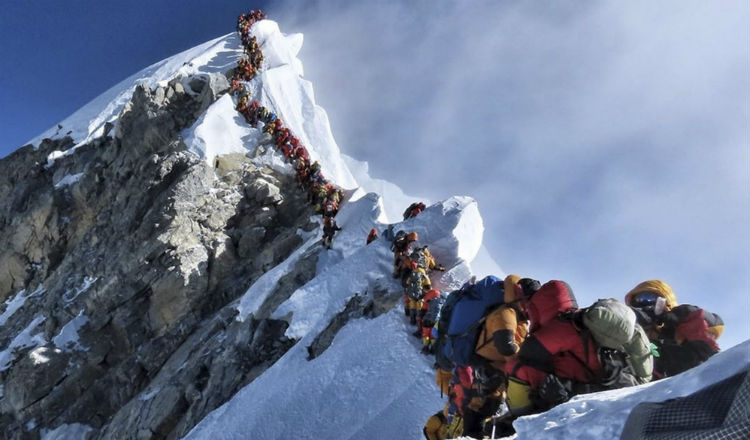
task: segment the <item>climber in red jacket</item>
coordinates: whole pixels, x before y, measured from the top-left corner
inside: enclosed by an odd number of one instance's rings
[[[506,363],[506,372],[509,376],[508,395],[508,404],[512,415],[517,416],[543,410],[562,402],[570,395],[588,391],[585,385],[592,382],[601,368],[598,360],[596,347],[593,342],[585,344],[579,333],[580,324],[571,319],[561,319],[559,316],[575,312],[578,307],[573,293],[569,285],[562,281],[549,281],[536,291],[529,278],[518,281],[521,287],[527,312],[531,323],[530,335],[522,345],[516,359]],[[572,389],[561,389],[562,381],[567,381]]]

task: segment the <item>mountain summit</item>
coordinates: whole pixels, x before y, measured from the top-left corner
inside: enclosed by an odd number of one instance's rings
[[[311,159],[320,162],[324,175],[348,194],[336,219],[341,228],[330,251],[320,244],[321,221],[296,182],[294,170],[262,132],[242,119],[229,92],[229,76],[243,52],[237,34],[227,35],[153,65],[120,83],[49,131],[0,162],[1,221],[0,292],[0,424],[9,438],[179,438],[249,383],[277,389],[257,398],[257,439],[284,434],[282,408],[292,400],[316,402],[306,417],[341,421],[342,406],[350,399],[368,401],[372,415],[350,413],[349,428],[364,434],[372,428],[351,422],[386,412],[398,432],[408,423],[419,426],[423,405],[440,405],[440,395],[430,388],[430,375],[404,372],[404,364],[430,371],[430,364],[402,335],[407,327],[392,310],[401,300],[401,288],[390,275],[390,250],[386,240],[364,245],[369,229],[414,229],[449,270],[434,282],[444,290],[456,287],[472,273],[469,264],[481,247],[482,223],[475,201],[459,196],[431,205],[419,218],[388,226],[383,197],[363,191],[333,139],[325,112],[316,103],[297,56],[303,36],[282,34],[274,21],[262,20],[251,29],[264,53],[263,67],[246,86],[253,99],[274,112],[307,148]],[[356,338],[368,333],[376,335],[378,343],[336,350],[341,338]],[[368,376],[376,394],[361,389]],[[414,392],[424,394],[418,406],[411,399]],[[362,180],[375,183],[360,166]],[[411,397],[399,400],[393,389]]]
[[[0,162],[0,424],[7,439],[204,439],[217,438],[392,439],[420,437],[423,421],[446,403],[434,383],[433,358],[422,355],[401,310],[404,289],[392,276],[391,238],[400,230],[414,232],[446,270],[432,275],[432,285],[444,292],[456,289],[477,272],[472,263],[490,267],[482,251],[483,222],[475,200],[459,195],[429,205],[416,218],[395,222],[411,199],[395,185],[368,176],[367,165],[342,155],[332,136],[325,111],[318,106],[297,55],[303,43],[302,35],[284,35],[273,20],[260,20],[250,28],[263,54],[263,61],[242,86],[248,97],[289,129],[329,181],[345,195],[335,219],[340,227],[329,250],[321,243],[322,220],[294,169],[259,123],[249,123],[239,111],[231,75],[243,55],[243,42],[234,32],[164,60],[128,78]],[[518,439],[533,432],[534,438],[612,438],[621,430],[629,409],[640,401],[686,394],[747,368],[747,342],[682,375],[645,386],[578,397],[546,413],[517,420]],[[374,228],[382,237],[366,245],[366,236]]]

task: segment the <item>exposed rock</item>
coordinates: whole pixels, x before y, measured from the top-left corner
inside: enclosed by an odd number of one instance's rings
[[[192,124],[229,87],[224,75],[202,75],[174,80],[154,90],[139,86],[122,112],[112,134],[77,147],[73,155],[54,153],[55,161],[47,161],[51,152],[64,152],[73,146],[72,139],[44,140],[38,148],[23,147],[0,162],[0,314],[12,300],[17,308],[0,328],[0,347],[6,347],[38,317],[32,343],[19,345],[0,374],[0,422],[6,439],[39,438],[41,430],[75,422],[91,427],[91,438],[180,438],[199,420],[260,374],[296,342],[283,337],[287,324],[261,315],[244,322],[237,321],[233,302],[263,273],[286,258],[303,243],[297,229],[312,229],[311,210],[292,175],[254,166],[243,154],[218,157],[214,168],[187,151],[179,132]],[[279,295],[287,296],[313,275],[316,256],[311,254],[278,285]]]

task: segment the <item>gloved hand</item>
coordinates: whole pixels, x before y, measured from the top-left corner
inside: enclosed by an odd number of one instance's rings
[[[538,388],[537,393],[540,399],[551,407],[557,405],[566,401],[570,398],[570,394],[568,390],[558,377],[552,374],[548,374],[545,378],[541,385]]]

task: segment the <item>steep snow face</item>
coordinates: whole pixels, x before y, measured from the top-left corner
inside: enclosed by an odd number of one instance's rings
[[[376,295],[382,291],[393,292],[400,302],[401,285],[390,276],[392,257],[389,240],[381,238],[367,246],[364,239],[371,228],[385,229],[382,219],[382,202],[376,194],[370,193],[344,205],[336,218],[342,229],[335,237],[333,248],[320,256],[315,277],[295,292],[277,308],[272,318],[289,320],[286,336],[300,340],[289,352],[227,403],[212,413],[186,437],[192,439],[216,437],[241,438],[250,431],[258,438],[418,438],[422,421],[442,406],[441,396],[433,381],[432,358],[419,354],[420,341],[410,336],[412,330],[399,306],[372,320],[360,319],[349,322],[335,337],[330,347],[315,359],[307,361],[307,347],[355,295]],[[433,274],[433,284],[443,290],[455,289],[471,275],[465,261],[476,253],[481,242],[481,222],[474,200],[464,197],[456,197],[429,207],[417,217],[393,226],[392,230],[418,231],[419,243],[429,245],[437,260],[450,268],[449,272]],[[319,235],[306,236],[306,243],[283,263],[265,274],[248,291],[238,304],[239,320],[255,313],[271,294],[277,281],[293,267],[297,259],[313,246],[318,246]]]
[[[325,176],[339,186],[352,189],[359,185],[342,159],[340,150],[332,136],[327,115],[315,102],[312,84],[303,78],[303,66],[297,55],[302,46],[303,38],[301,34],[285,35],[281,33],[277,24],[269,20],[263,20],[253,26],[251,33],[257,39],[264,57],[262,72],[245,85],[250,97],[277,114],[284,123],[307,149],[312,159],[320,162]],[[189,149],[211,163],[214,156],[231,152],[253,152],[261,132],[246,123],[242,117],[233,110],[234,105],[231,97],[225,96],[214,103],[206,114],[183,134]]]
[[[337,335],[331,347],[317,358],[307,362],[303,343],[299,343],[271,368],[240,392],[230,401],[210,414],[184,438],[189,439],[245,439],[251,432],[253,439],[420,439],[423,420],[443,406],[440,394],[433,382],[432,360],[420,354],[416,339],[407,335],[411,330],[400,311],[395,309],[373,320],[362,319],[350,322]]]
[[[354,188],[358,186],[354,177],[341,159],[341,153],[332,135],[326,112],[315,103],[312,84],[303,78],[302,64],[297,57],[303,39],[300,34],[289,36],[283,35],[274,21],[264,20],[253,26],[251,32],[257,39],[265,58],[262,73],[252,81],[260,83],[255,97],[261,104],[274,110],[284,123],[307,148],[312,160],[319,161],[325,176],[340,186],[346,188]]]

